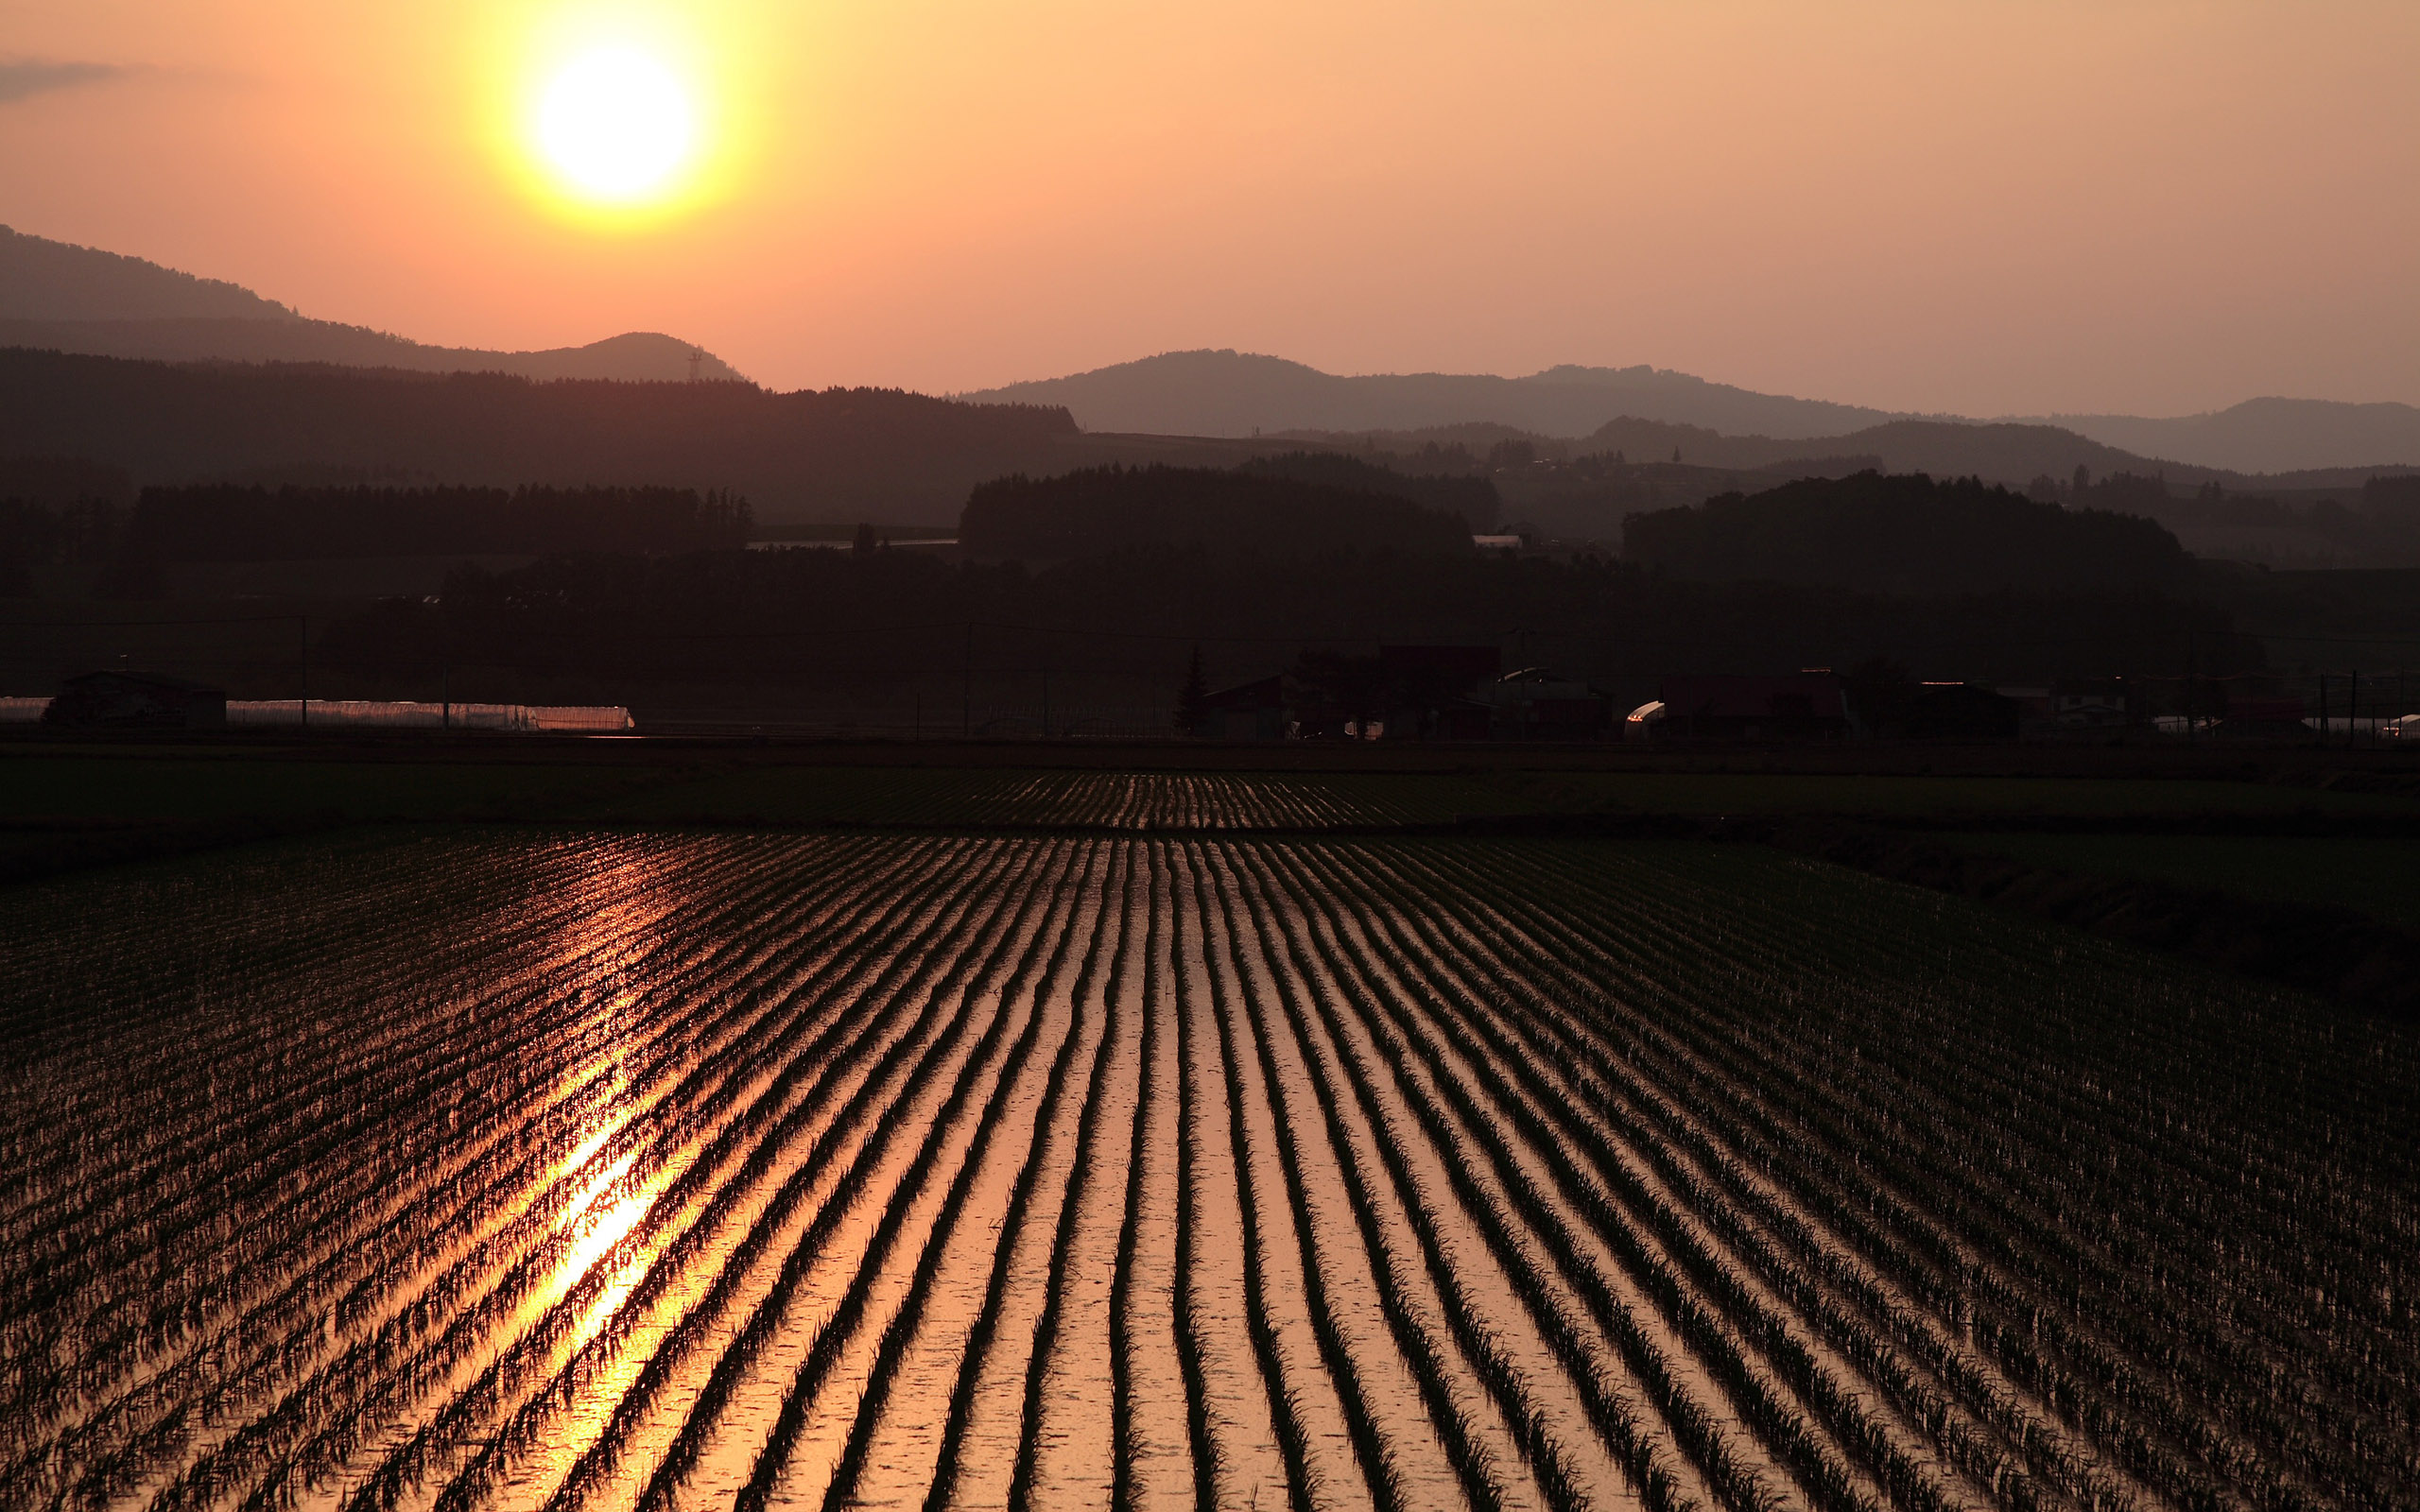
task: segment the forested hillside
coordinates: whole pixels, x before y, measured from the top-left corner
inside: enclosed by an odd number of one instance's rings
[[[1757,494],[1719,496],[1700,506],[1631,515],[1625,523],[1624,554],[1631,561],[1683,579],[1817,583],[1894,593],[1946,594],[2005,591],[2108,592],[2181,586],[2190,565],[2176,539],[2152,520],[2092,509],[2069,510],[1969,479],[1937,481],[1920,474],[1893,476],[1870,472],[1841,479],[1803,479]]]
[[[1472,548],[1464,517],[1376,490],[1390,474],[1365,468],[1353,485],[1245,472],[1154,466],[1131,470],[1112,465],[1042,480],[1014,475],[975,489],[961,516],[960,544],[981,558],[1053,562],[1140,546],[1182,546],[1288,556],[1362,552],[1464,555]]]
[[[1030,406],[969,404],[881,388],[776,393],[741,383],[538,382],[494,374],[414,374],[309,367],[199,368],[12,350],[0,352],[0,456],[73,456],[122,469],[143,483],[334,481],[391,478],[433,485],[672,487],[735,490],[768,514],[932,521],[951,517],[975,483],[1016,471],[1052,471],[1055,442],[1077,434],[1065,412]]]

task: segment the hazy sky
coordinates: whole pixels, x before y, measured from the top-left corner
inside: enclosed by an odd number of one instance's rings
[[[1767,390],[1921,410],[2189,412],[2264,393],[2420,403],[2420,8],[2414,0],[0,0],[0,222],[242,283],[309,314],[450,344],[535,348],[653,328],[700,340],[765,383],[963,389],[1202,345],[1277,352],[1335,371],[1529,371],[1560,362],[1669,367]],[[695,93],[700,156],[671,208],[619,220],[568,209],[530,166],[527,121],[562,60],[600,43],[646,50]]]

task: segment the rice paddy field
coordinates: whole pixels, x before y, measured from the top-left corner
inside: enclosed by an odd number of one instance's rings
[[[1156,828],[1088,798],[1093,833],[782,833],[560,827],[354,831],[49,880],[0,893],[0,1505],[357,1512],[809,1507],[1643,1508],[1672,1512],[2395,1508],[2420,1504],[2420,1192],[2413,1179],[2419,1033],[2254,984],[1758,847],[1247,833],[1148,786]]]

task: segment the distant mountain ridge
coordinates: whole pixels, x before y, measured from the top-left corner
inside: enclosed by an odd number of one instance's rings
[[[1628,421],[1679,427],[1755,445],[1740,449],[1769,458],[1811,455],[1805,442],[1836,443],[1891,425],[2065,431],[2076,446],[2038,434],[2013,450],[2006,435],[1984,442],[1991,451],[2046,459],[2065,447],[2094,468],[2164,461],[2214,472],[2266,474],[2420,464],[2420,409],[2407,405],[2259,398],[2213,414],[2171,419],[2100,415],[1981,419],[1898,412],[1756,392],[1666,369],[1562,366],[1523,377],[1440,374],[1338,376],[1286,359],[1223,350],[1168,352],[1061,378],[1021,383],[958,396],[977,402],[1023,402],[1064,406],[1089,431],[1211,436],[1409,431],[1478,422],[1563,438],[1593,438]],[[1903,448],[1937,460],[1965,455],[1962,447],[1927,444]],[[2018,473],[1966,464],[1955,469],[2024,480]]]
[[[537,379],[600,379],[628,381],[738,380],[743,376],[712,354],[700,353],[691,344],[659,333],[631,333],[579,347],[517,352],[431,346],[371,329],[309,318],[233,283],[204,279],[136,258],[29,235],[0,226],[0,346],[174,362],[302,363],[423,371],[493,371]]]
[[[1288,359],[1224,350],[1167,353],[1062,378],[1021,383],[955,397],[980,403],[1026,403],[1065,406],[1086,430],[1233,437],[1285,430],[1405,430],[1471,421],[1495,421],[1551,436],[1582,436],[1613,419],[1627,416],[1784,438],[1809,438],[1840,434],[1901,417],[1858,406],[1761,394],[1672,371],[1642,367],[1622,369],[1561,367],[1521,378],[1447,374],[1337,376]]]
[[[2250,400],[2220,411],[2171,419],[2097,415],[2052,415],[2043,421],[2125,450],[2149,455],[2172,456],[2241,472],[2271,472],[2420,463],[2420,407],[2397,403],[2358,404],[2267,397]]]

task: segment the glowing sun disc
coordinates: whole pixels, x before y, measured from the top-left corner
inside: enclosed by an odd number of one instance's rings
[[[690,101],[679,79],[658,60],[637,50],[616,48],[588,53],[566,65],[547,86],[537,114],[537,141],[544,157],[569,189],[590,198],[617,202],[639,200],[664,189],[691,156],[697,129]]]

